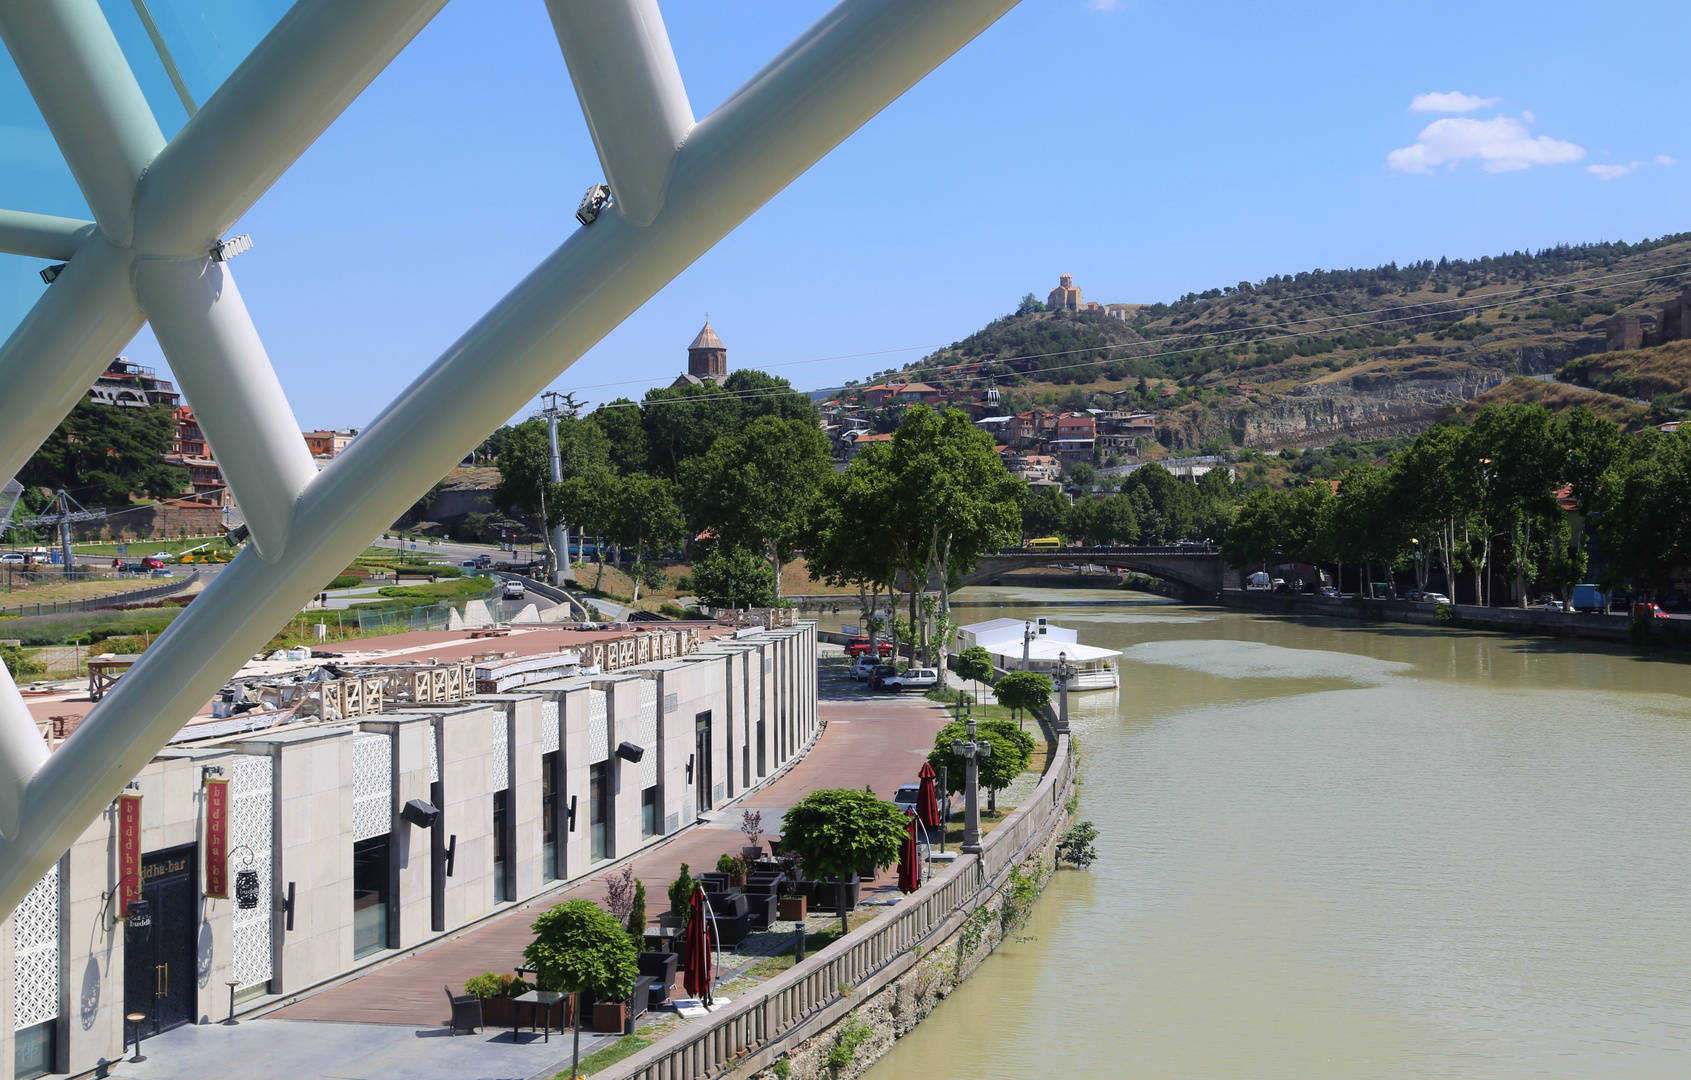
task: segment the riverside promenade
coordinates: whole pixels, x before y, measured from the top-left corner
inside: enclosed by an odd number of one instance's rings
[[[318,1077],[352,1080],[405,1080],[548,1077],[568,1067],[569,1034],[557,1043],[489,1028],[476,1036],[449,1037],[444,1022],[448,1014],[445,986],[458,993],[466,979],[486,971],[510,972],[519,963],[534,917],[554,904],[573,898],[601,899],[606,874],[625,864],[617,861],[595,875],[496,916],[456,936],[306,994],[295,1001],[230,1028],[214,1024],[179,1028],[143,1044],[147,1062],[115,1065],[119,1075],[170,1080],[226,1071],[234,1061],[253,1080],[311,1080]],[[667,908],[666,889],[683,861],[695,871],[713,868],[718,855],[743,845],[737,829],[744,808],[762,812],[766,835],[778,835],[783,812],[816,788],[871,787],[883,799],[914,778],[948,712],[942,707],[919,697],[871,695],[848,677],[836,647],[821,659],[819,711],[826,726],[809,752],[779,777],[663,843],[626,861],[646,884],[651,918]],[[583,1035],[584,1056],[615,1037]]]

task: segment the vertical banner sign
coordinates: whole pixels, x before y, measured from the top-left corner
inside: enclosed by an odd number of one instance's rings
[[[229,894],[228,872],[229,780],[208,777],[205,781],[205,806],[206,810],[205,839],[206,862],[204,896],[208,898],[227,898]]]
[[[129,902],[140,899],[142,892],[141,866],[142,848],[141,796],[125,794],[118,797],[118,865],[120,901],[113,914],[117,920],[124,919]]]

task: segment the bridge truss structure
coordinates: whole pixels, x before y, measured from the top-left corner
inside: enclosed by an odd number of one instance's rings
[[[396,397],[347,450],[318,472],[226,260],[245,246],[224,233],[432,19],[446,0],[298,0],[196,111],[178,79],[191,119],[167,140],[97,0],[0,0],[0,34],[92,214],[90,221],[0,209],[0,251],[55,261],[48,289],[0,348],[0,476],[10,480],[145,322],[149,322],[214,451],[249,528],[251,543],[177,619],[70,737],[50,756],[13,682],[0,667],[0,911],[10,911],[193,713],[327,581],[486,436],[682,270],[870,118],[999,18],[1016,0],[843,0],[704,119],[695,120],[656,0],[545,0],[603,169],[611,204],[572,234]]]

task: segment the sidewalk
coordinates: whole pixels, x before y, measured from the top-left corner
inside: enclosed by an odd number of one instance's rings
[[[512,971],[531,938],[532,919],[555,903],[579,897],[597,900],[604,896],[602,875],[547,895],[454,938],[232,1028],[209,1026],[180,1028],[145,1043],[146,1063],[120,1066],[123,1075],[160,1080],[222,1072],[234,1061],[243,1062],[243,1075],[282,1080],[410,1080],[548,1076],[558,1063],[567,1068],[569,1041],[512,1043],[510,1031],[447,1039],[443,1024],[448,1012],[443,985],[459,993],[465,980],[484,971]],[[862,696],[846,675],[843,660],[822,659],[820,715],[827,727],[811,751],[771,785],[632,862],[636,875],[646,883],[651,917],[667,909],[666,889],[683,861],[695,871],[714,868],[717,855],[742,846],[737,830],[742,808],[762,811],[766,835],[778,834],[781,815],[812,789],[871,786],[883,799],[914,778],[947,716],[945,709],[920,697]],[[610,1041],[611,1036],[583,1036],[583,1055]]]

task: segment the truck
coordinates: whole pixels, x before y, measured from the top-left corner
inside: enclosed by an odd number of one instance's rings
[[[1604,613],[1608,612],[1608,599],[1601,587],[1594,584],[1576,584],[1573,590],[1571,606],[1574,611]]]

